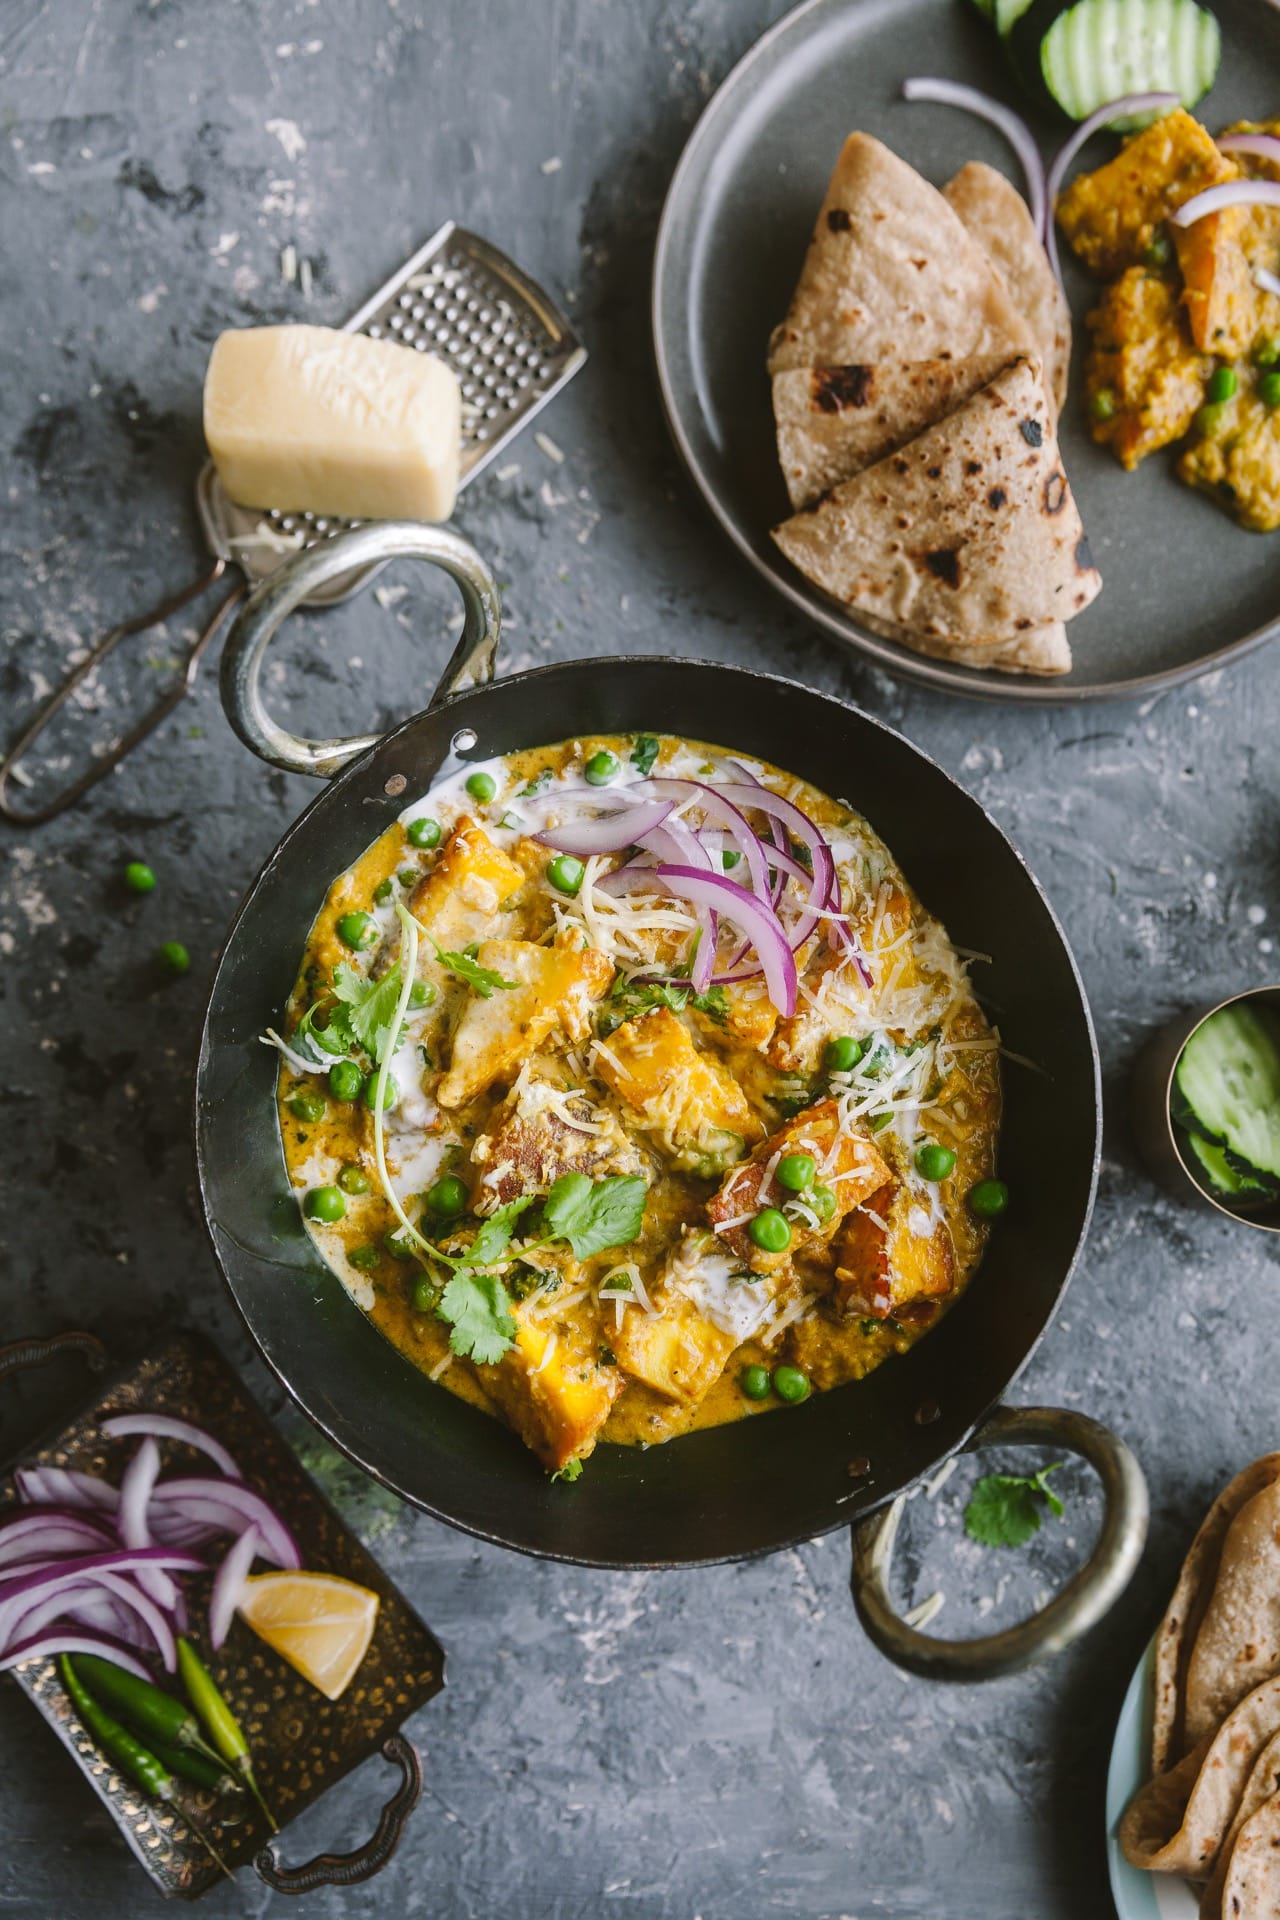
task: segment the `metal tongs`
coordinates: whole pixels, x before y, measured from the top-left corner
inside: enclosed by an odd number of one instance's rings
[[[42,825],[66,811],[125,759],[176,708],[195,683],[201,661],[246,590],[272,575],[289,558],[360,522],[242,508],[227,497],[210,460],[196,480],[196,504],[213,563],[199,578],[157,606],[110,629],[47,700],[0,760],[0,817],[23,827]],[[586,362],[586,350],[568,320],[549,296],[502,252],[478,236],[447,221],[346,323],[346,329],[436,354],[454,369],[461,385],[463,420],[459,488],[473,480]],[[226,578],[241,572],[190,647],[176,684],[128,731],[48,804],[21,812],[10,803],[9,783],[29,784],[18,765],[75,693],[123,640],[159,626]],[[303,605],[326,606],[345,600],[365,586],[384,562],[356,567],[310,595]]]

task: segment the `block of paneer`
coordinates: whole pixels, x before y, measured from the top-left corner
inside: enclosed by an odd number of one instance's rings
[[[1100,277],[1110,278],[1139,263],[1147,263],[1165,221],[1174,210],[1208,187],[1239,177],[1239,170],[1233,160],[1221,152],[1205,128],[1181,107],[1130,138],[1115,159],[1093,172],[1077,177],[1056,202],[1056,218],[1080,260]]]
[[[895,1318],[914,1304],[946,1298],[955,1285],[956,1267],[951,1231],[935,1195],[926,1194],[896,1176],[845,1220],[832,1249],[836,1263],[831,1297],[840,1313],[878,1319]]]
[[[778,1015],[762,980],[728,985],[721,990],[719,1017],[701,1012],[694,1013],[699,1033],[714,1044],[763,1051],[770,1039],[778,1022]]]
[[[891,1172],[869,1135],[841,1126],[838,1102],[830,1098],[803,1110],[756,1148],[749,1159],[731,1171],[706,1207],[710,1224],[724,1246],[756,1272],[769,1272],[786,1264],[798,1255],[827,1247],[846,1215],[885,1183]],[[780,1159],[791,1154],[808,1154],[815,1163],[814,1185],[832,1196],[818,1206],[779,1184],[775,1174]],[[766,1206],[784,1211],[792,1229],[787,1248],[772,1253],[757,1247],[748,1232],[751,1219]]]
[[[583,1172],[593,1179],[611,1175],[651,1176],[652,1165],[626,1133],[613,1112],[591,1101],[583,1091],[567,1087],[556,1060],[534,1057],[520,1075],[507,1098],[472,1144],[471,1161],[480,1173],[475,1209],[482,1214],[527,1193],[546,1193],[558,1177],[570,1171]]]
[[[688,1230],[649,1289],[654,1312],[648,1314],[637,1305],[628,1308],[622,1326],[611,1340],[619,1364],[626,1372],[666,1398],[692,1405],[700,1401],[719,1377],[733,1352],[760,1331],[773,1315],[779,1296],[795,1284],[789,1272],[756,1275],[703,1228]]]
[[[479,967],[498,976],[502,984],[470,993],[453,1036],[449,1068],[437,1090],[438,1103],[447,1108],[459,1108],[498,1082],[510,1079],[557,1027],[570,1044],[586,1036],[592,1005],[606,993],[615,972],[611,960],[599,951],[567,945],[545,946],[520,940],[492,939],[481,942],[476,959]]]
[[[590,1453],[616,1399],[624,1391],[628,1381],[618,1367],[601,1361],[598,1328],[589,1316],[562,1320],[553,1327],[534,1318],[526,1304],[518,1303],[511,1308],[517,1329],[514,1345],[497,1364],[476,1368],[486,1395],[495,1402],[524,1442],[553,1471]]]
[[[464,815],[449,835],[434,866],[410,895],[409,908],[434,942],[444,950],[459,951],[483,938],[511,932],[514,920],[501,917],[502,905],[525,884],[525,873],[489,837],[475,821]]]
[[[1182,314],[1177,287],[1169,276],[1135,266],[1106,288],[1087,322],[1092,339],[1086,362],[1086,394],[1090,405],[1092,438],[1110,447],[1125,468],[1132,470],[1147,455],[1184,436],[1204,400],[1212,363],[1195,347]]]
[[[741,1157],[748,1143],[761,1137],[764,1130],[734,1077],[714,1056],[698,1049],[685,1025],[668,1009],[660,1006],[621,1026],[605,1040],[598,1040],[592,1056],[594,1071],[637,1116],[640,1126],[653,1136],[658,1149],[678,1167],[711,1178]]]

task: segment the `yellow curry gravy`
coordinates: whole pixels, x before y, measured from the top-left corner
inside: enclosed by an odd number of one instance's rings
[[[586,760],[606,748],[621,762],[620,783],[637,778],[635,737],[587,737],[489,762],[493,798],[477,801],[457,774],[414,803],[332,886],[312,929],[285,1024],[289,1036],[312,1005],[322,1026],[338,965],[374,979],[395,963],[401,942],[398,899],[425,925],[416,968],[432,1003],[410,1011],[390,1064],[399,1095],[385,1116],[387,1170],[409,1218],[447,1250],[463,1253],[484,1214],[524,1192],[543,1193],[564,1170],[644,1176],[648,1192],[639,1239],[577,1262],[564,1242],[533,1248],[503,1270],[517,1340],[495,1365],[455,1355],[434,1303],[446,1274],[412,1252],[380,1184],[369,1104],[334,1098],[325,1073],[282,1059],[278,1104],[285,1162],[300,1203],[319,1185],[350,1186],[340,1222],[306,1222],[322,1255],[387,1338],[433,1381],[510,1423],[550,1469],[584,1458],[598,1440],[647,1445],[781,1403],[747,1398],[740,1383],[747,1366],[797,1368],[817,1390],[856,1380],[922,1336],[964,1287],[980,1258],[987,1229],[966,1203],[973,1186],[993,1176],[1000,1105],[998,1038],[980,1010],[955,952],[866,821],[822,792],[763,762],[727,766],[723,750],[664,736],[657,744],[656,775],[742,780],[741,765],[816,821],[836,858],[846,913],[874,981],[869,988],[821,929],[799,949],[800,993],[794,1018],[780,1020],[760,980],[726,986],[707,1011],[628,983],[656,966],[677,979],[693,926],[680,901],[603,895],[594,883],[623,857],[594,858],[575,897],[548,881],[549,850],[530,835],[559,818],[553,798],[562,783],[581,790]],[[775,1179],[781,1152],[811,1152],[831,1200],[820,1212]],[[477,946],[479,963],[521,984],[483,996],[435,957]],[[786,1212],[794,1238],[782,1256],[755,1247],[746,1226],[766,1203]],[[423,1196],[446,1173],[465,1184],[467,1212],[444,1223],[424,1209]],[[916,1156],[930,1142],[954,1152],[954,1169],[940,1181],[922,1178]],[[369,951],[354,952],[337,931],[345,914],[370,914]],[[828,1046],[843,1037],[862,1057],[846,1072],[834,1070]],[[738,941],[722,927],[722,969]]]

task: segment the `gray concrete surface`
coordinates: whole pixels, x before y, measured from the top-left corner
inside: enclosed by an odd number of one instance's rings
[[[1133,1588],[1103,1629],[1048,1671],[969,1692],[901,1678],[862,1641],[847,1603],[848,1544],[838,1536],[766,1562],[707,1572],[612,1576],[530,1563],[481,1546],[353,1486],[350,1507],[450,1651],[450,1688],[416,1724],[429,1786],[401,1855],[370,1887],[311,1898],[315,1915],[571,1916],[1093,1920],[1110,1912],[1102,1854],[1101,1785],[1116,1705],[1197,1515],[1229,1471],[1275,1442],[1275,1256],[1262,1238],[1161,1200],[1134,1163],[1122,1115],[1126,1072],[1147,1025],[1183,1003],[1277,975],[1276,655],[1143,705],[1018,714],[913,692],[857,665],[763,598],[689,495],[664,436],[646,348],[647,261],[661,195],[683,138],[718,77],[781,7],[769,0],[320,0],[316,1],[0,0],[1,702],[6,733],[100,628],[188,578],[199,552],[191,508],[203,360],[221,326],[294,316],[337,321],[448,214],[494,237],[572,302],[594,358],[546,423],[567,458],[556,466],[528,438],[464,500],[458,521],[507,583],[508,664],[658,646],[759,663],[854,699],[907,731],[981,797],[1022,846],[1072,930],[1099,1024],[1108,1091],[1105,1171],[1088,1250],[1068,1301],[1016,1397],[1085,1408],[1117,1427],[1142,1454],[1153,1490],[1152,1545]],[[254,763],[227,732],[209,672],[191,702],[75,816],[39,832],[0,832],[5,1336],[89,1323],[127,1352],[159,1325],[187,1321],[215,1334],[294,1429],[228,1305],[195,1212],[188,1130],[191,1061],[204,989],[236,897],[311,789]],[[101,1920],[159,1910],[94,1801],[21,1701],[0,1700],[0,1908],[16,1915]],[[428,689],[451,641],[446,599],[407,574],[394,606],[365,599],[295,629],[275,697],[296,722],[345,730],[402,714]],[[1098,1516],[1083,1473],[1073,1478],[1070,1517],[1015,1563],[968,1546],[958,1528],[960,1479],[913,1509],[910,1584],[949,1595],[939,1629],[1010,1617],[1084,1552]],[[162,685],[185,628],[126,646],[74,727],[109,735],[127,700]],[[289,1840],[295,1857],[367,1832],[383,1785],[373,1770],[345,1786]],[[15,1445],[70,1381],[6,1389],[1,1440]],[[211,1916],[286,1910],[247,1875],[206,1902]],[[168,937],[192,949],[190,976],[160,985],[149,956]],[[117,878],[129,856],[149,859],[161,885],[139,903]],[[286,245],[311,264],[310,299],[280,276]]]

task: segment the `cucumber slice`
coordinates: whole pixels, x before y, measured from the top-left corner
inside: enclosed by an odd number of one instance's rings
[[[993,0],[993,10],[992,17],[1000,38],[1005,40],[1032,4],[1032,0]]]
[[[1175,1070],[1176,1117],[1210,1141],[1222,1145],[1234,1165],[1264,1182],[1280,1182],[1280,1024],[1269,1009],[1257,1010],[1239,1003],[1223,1008],[1202,1022],[1186,1043]]]
[[[1191,1153],[1205,1177],[1203,1184],[1219,1196],[1236,1200],[1259,1200],[1271,1197],[1271,1190],[1260,1180],[1237,1170],[1230,1162],[1223,1146],[1192,1131],[1187,1138]]]
[[[1109,101],[1126,94],[1157,90],[1177,93],[1188,109],[1213,85],[1220,59],[1221,39],[1217,18],[1194,0],[1077,0],[1077,4],[1061,11],[1040,41],[1039,67],[1049,93],[1072,119],[1080,121]]]

